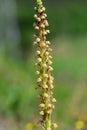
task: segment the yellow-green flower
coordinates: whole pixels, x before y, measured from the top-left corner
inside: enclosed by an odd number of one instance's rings
[[[76,121],[75,125],[76,129],[81,130],[84,126],[85,125],[84,121],[80,120],[79,120],[77,121]]]
[[[34,124],[32,123],[27,123],[25,127],[26,127],[26,130],[32,130],[34,128]]]
[[[35,21],[34,25],[33,23],[35,30],[35,40],[34,45],[36,45],[37,63],[34,65],[37,65],[39,67],[37,71],[36,72],[37,76],[38,74],[37,84],[37,88],[41,89],[40,90],[40,94],[39,95],[40,99],[39,112],[41,116],[41,121],[40,119],[41,125],[42,127],[43,125],[44,130],[51,130],[56,128],[57,126],[56,124],[52,125],[52,119],[51,117],[52,111],[54,108],[54,104],[56,101],[56,100],[53,96],[53,89],[54,87],[53,82],[54,78],[51,73],[51,72],[53,69],[51,65],[52,63],[51,59],[52,59],[51,53],[52,49],[50,45],[51,44],[50,41],[47,40],[47,34],[51,33],[49,32],[51,31],[46,28],[49,26],[46,16],[47,18],[47,14],[45,12],[46,8],[43,5],[43,4],[42,0],[37,0],[37,6],[34,8],[36,12],[35,16],[34,14]]]

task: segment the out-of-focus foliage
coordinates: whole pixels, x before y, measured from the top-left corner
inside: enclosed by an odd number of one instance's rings
[[[87,54],[86,47],[87,49],[87,40],[85,37],[81,38],[77,38],[72,39],[60,38],[56,39],[52,42],[57,46],[53,46],[54,51],[53,52],[53,64],[54,70],[53,74],[55,78],[55,86],[54,91],[57,102],[55,111],[53,114],[54,119],[58,121],[59,123],[59,129],[62,130],[67,130],[67,128],[72,129],[78,126],[75,124],[80,120],[84,122],[84,128],[86,128],[87,116],[87,102],[86,104],[87,98],[87,93],[86,95],[87,89],[87,62],[86,58]],[[23,122],[31,122],[36,123],[38,120],[38,105],[39,103],[37,101],[38,99],[36,95],[38,91],[35,91],[35,83],[36,81],[34,63],[34,57],[32,54],[31,56],[28,63],[18,62],[18,63],[6,57],[0,57],[0,109],[0,114],[5,117],[14,117],[14,118],[17,123],[22,122],[25,124],[27,124]]]
[[[49,1],[44,1],[47,8],[48,19],[50,24],[50,28],[52,33],[48,37],[52,39],[53,38],[58,35],[63,34],[67,34],[76,36],[77,35],[83,35],[87,33],[87,14],[86,16],[87,8],[87,1],[82,1],[84,2],[78,1],[60,1],[62,2],[56,1],[51,2]],[[34,21],[33,15],[34,15],[33,7],[35,6],[34,2],[32,2],[25,0],[27,1],[18,1],[17,4],[17,8],[18,20],[19,26],[21,33],[21,48],[24,53],[23,53],[25,56],[30,52],[27,50],[31,49],[32,45],[32,40],[33,36],[32,35],[34,31],[32,26]]]

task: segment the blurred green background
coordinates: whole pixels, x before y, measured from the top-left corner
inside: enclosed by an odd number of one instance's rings
[[[32,128],[29,123],[33,124],[37,122],[39,118],[38,109],[39,102],[37,96],[38,92],[35,88],[37,78],[35,73],[36,69],[34,65],[36,61],[35,58],[35,47],[33,47],[33,42],[34,40],[33,35],[35,32],[33,28],[33,24],[34,20],[33,16],[35,12],[34,12],[33,8],[35,7],[35,1],[25,0],[0,0],[0,130],[17,130],[21,129],[26,130],[31,130]],[[53,58],[53,66],[54,68],[53,75],[55,79],[54,86],[55,84],[54,93],[55,98],[56,97],[57,101],[55,109],[53,113],[53,118],[59,125],[59,130],[80,130],[76,127],[79,120],[83,122],[83,127],[79,129],[83,130],[87,130],[87,0],[60,0],[62,1],[56,0],[52,1],[48,0],[43,0],[44,4],[46,7],[46,12],[48,16],[48,20],[50,25],[51,34],[47,38],[52,42],[53,54],[52,52]],[[26,129],[26,125],[30,125]]]

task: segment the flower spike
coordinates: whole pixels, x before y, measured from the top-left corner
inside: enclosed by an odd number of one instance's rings
[[[51,66],[52,62],[52,60],[51,62],[52,57],[50,53],[53,50],[50,47],[51,44],[49,40],[48,42],[46,35],[47,36],[48,32],[49,34],[50,32],[51,31],[45,28],[49,26],[49,24],[46,18],[47,16],[47,14],[45,12],[46,8],[43,5],[42,0],[36,0],[37,4],[38,5],[34,8],[36,12],[36,14],[34,16],[35,20],[34,27],[36,32],[35,36],[35,40],[34,44],[36,45],[37,51],[36,49],[37,57],[37,61],[36,65],[40,68],[39,69],[37,72],[36,70],[36,74],[39,76],[37,80],[37,88],[41,89],[40,90],[40,94],[39,96],[41,101],[39,107],[40,112],[39,110],[39,112],[41,116],[41,123],[44,129],[45,130],[53,130],[58,126],[54,123],[52,123],[52,119],[51,117],[52,111],[54,108],[54,104],[56,101],[56,100],[53,96],[53,87],[54,89],[53,82],[54,78],[53,77],[51,74],[51,72],[53,69]]]

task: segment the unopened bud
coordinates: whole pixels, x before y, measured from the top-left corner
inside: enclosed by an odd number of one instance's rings
[[[36,23],[33,23],[34,28],[36,25]]]
[[[35,14],[34,17],[35,18],[37,19],[37,14]]]
[[[50,56],[48,57],[51,59],[54,57]]]
[[[44,13],[44,16],[47,17],[47,15],[48,14]]]
[[[50,84],[54,83],[53,82],[53,80],[49,80]]]
[[[52,50],[52,48],[49,48],[48,51],[51,52]]]
[[[47,68],[47,65],[44,63],[42,66],[43,68]]]
[[[49,59],[48,64],[51,65],[52,63],[51,59],[50,61]]]
[[[55,104],[56,100],[55,97],[54,99],[53,97],[52,102],[54,102]]]
[[[55,123],[52,124],[55,129],[59,126]]]
[[[43,60],[40,58],[38,58],[38,62],[41,62]]]
[[[49,97],[47,93],[44,93],[43,96],[47,98]]]
[[[51,44],[50,41],[46,41],[46,44],[50,45]]]
[[[44,115],[44,111],[40,111],[40,115]]]
[[[55,87],[52,85],[49,87],[52,89]]]
[[[51,92],[51,95],[53,95],[53,92]]]
[[[44,106],[45,108],[45,104],[41,103],[39,106],[43,108]]]
[[[48,85],[43,85],[44,90],[45,89],[48,88]]]
[[[49,55],[49,52],[48,51],[44,54]]]
[[[45,16],[43,15],[42,14],[41,19],[45,19]]]
[[[36,74],[39,75],[41,73],[38,71],[36,71]]]
[[[45,31],[43,31],[43,35],[46,35],[48,33]]]
[[[50,110],[46,112],[49,114],[52,112]]]
[[[38,12],[41,13],[44,11],[42,9],[38,9]]]
[[[32,44],[36,45],[38,43],[36,41]]]
[[[49,71],[52,71],[53,69],[50,65],[49,67]]]
[[[36,41],[39,42],[40,42],[40,38],[36,38]]]
[[[50,76],[50,80],[54,80],[54,77],[52,76]]]
[[[41,82],[41,78],[38,78],[37,82]]]
[[[53,106],[51,104],[47,104],[49,105],[47,106],[51,108]]]
[[[50,30],[46,30],[47,33],[50,33]]]
[[[39,63],[35,63],[35,66],[39,65],[37,64]]]
[[[37,2],[38,5],[42,5],[42,1],[41,0],[37,0],[38,4]]]
[[[48,74],[46,74],[42,75],[46,78],[48,78]]]
[[[45,25],[48,26],[49,26],[48,22],[49,21],[45,20]]]
[[[47,130],[53,130],[51,128],[47,128]]]
[[[39,49],[37,52],[38,56],[40,53]]]
[[[55,107],[53,104],[52,106],[53,110]]]
[[[47,45],[43,42],[42,41],[41,46],[45,48],[46,46]]]
[[[39,27],[37,26],[34,27],[36,28],[34,29],[39,30]]]
[[[43,24],[41,24],[40,27],[45,28],[45,25]]]
[[[34,10],[37,10],[37,7],[34,7]]]
[[[37,19],[39,23],[41,21],[42,20],[38,17]]]
[[[44,11],[47,9],[44,7],[41,9]]]

